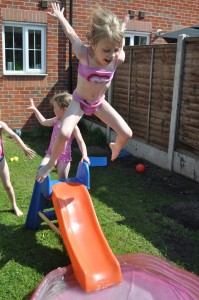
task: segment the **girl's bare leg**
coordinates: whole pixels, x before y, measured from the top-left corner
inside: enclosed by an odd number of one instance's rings
[[[75,127],[81,118],[83,114],[83,110],[81,109],[80,105],[77,101],[73,100],[69,106],[63,117],[62,124],[59,132],[56,138],[52,153],[49,162],[44,166],[37,171],[36,180],[41,183],[51,171],[54,167],[55,164],[58,158],[64,150],[65,144],[69,139],[70,138]]]
[[[72,162],[63,163],[65,162],[60,162],[57,166],[58,178],[59,180],[66,179],[67,179],[69,174],[71,163]]]
[[[36,180],[40,183],[43,182],[43,181],[52,170],[54,169],[57,159],[64,149],[64,147],[66,140],[61,134],[60,132],[59,132],[56,138],[54,148],[53,146],[53,151],[51,156],[48,162],[42,166],[42,167],[38,169],[36,176]]]
[[[14,190],[10,180],[10,174],[7,162],[5,158],[0,162],[0,175],[3,185],[4,188],[7,193],[8,196],[11,203],[13,209],[16,215],[19,217],[23,216],[23,212],[19,209],[16,203],[16,200]]]
[[[106,124],[113,129],[116,133],[117,134],[116,141],[109,144],[110,147],[112,151],[111,161],[112,160],[116,159],[119,153],[122,148],[133,135],[132,131],[126,122],[106,100],[105,99],[102,103],[102,104],[98,110],[96,111],[95,115],[99,118]]]
[[[49,162],[50,158],[50,155],[49,154],[45,154],[47,155],[42,159],[41,166],[45,165]]]

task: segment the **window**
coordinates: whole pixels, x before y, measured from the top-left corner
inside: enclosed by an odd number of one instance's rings
[[[3,32],[2,36],[3,40],[3,73],[6,75],[31,75],[46,74],[46,27],[43,25],[39,25],[35,26],[27,24],[17,23],[9,23],[5,22],[7,23],[3,23]]]
[[[125,39],[125,46],[144,45],[148,45],[150,42],[150,37],[151,33],[147,32],[141,32],[129,31],[125,31],[125,35],[124,33]]]

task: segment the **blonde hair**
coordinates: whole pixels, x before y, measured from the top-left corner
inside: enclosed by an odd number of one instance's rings
[[[50,102],[51,102],[52,106],[55,101],[59,106],[60,108],[64,108],[63,109],[68,107],[72,100],[72,95],[70,93],[66,92],[61,92],[63,93],[58,93],[53,96]]]
[[[90,44],[96,45],[100,40],[108,37],[112,40],[116,41],[120,45],[122,46],[123,42],[124,32],[122,25],[118,19],[115,14],[103,8],[100,7],[94,11],[92,15],[92,19],[91,28],[90,32],[87,34],[87,38]]]

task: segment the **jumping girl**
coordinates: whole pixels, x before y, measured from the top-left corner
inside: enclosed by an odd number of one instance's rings
[[[123,44],[125,24],[128,22],[128,16],[126,16],[124,22],[120,23],[116,16],[112,13],[102,8],[97,9],[94,13],[90,31],[87,37],[90,45],[84,45],[74,30],[67,21],[64,16],[64,8],[60,9],[59,3],[52,3],[53,12],[48,14],[58,19],[67,37],[71,41],[75,54],[79,60],[77,86],[73,93],[73,99],[64,115],[61,127],[56,139],[50,160],[45,166],[38,170],[36,178],[38,182],[42,182],[47,175],[53,168],[56,161],[63,149],[65,144],[69,139],[75,127],[84,114],[89,115],[95,115],[116,132],[117,135],[115,143],[110,143],[110,147],[112,151],[111,160],[116,159],[121,149],[124,145],[132,136],[132,131],[125,121],[105,99],[105,93],[110,85],[116,69],[120,64],[124,62],[125,57],[125,53],[123,49]]]

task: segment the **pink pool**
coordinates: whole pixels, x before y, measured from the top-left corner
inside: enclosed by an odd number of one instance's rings
[[[87,293],[82,290],[75,278],[71,265],[67,267],[57,269],[47,274],[33,294],[30,300],[78,300],[82,299],[89,300],[199,300],[199,277],[172,264],[160,258],[147,254],[129,254],[116,256],[120,263],[122,273],[123,281],[118,284],[103,290]]]

